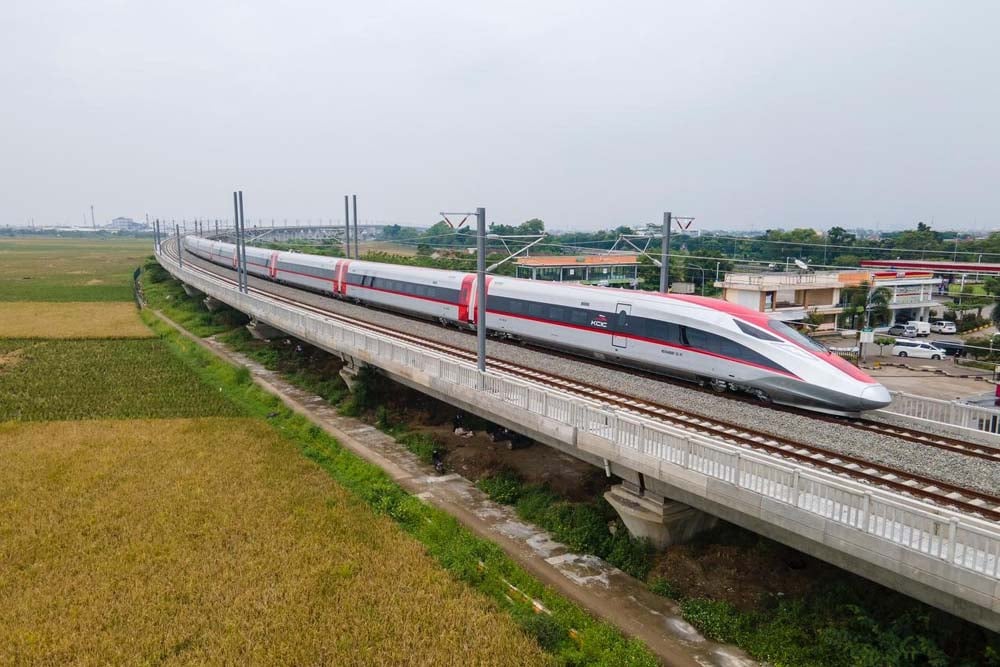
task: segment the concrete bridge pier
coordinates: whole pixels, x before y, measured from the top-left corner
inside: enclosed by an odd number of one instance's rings
[[[226,304],[210,296],[206,296],[203,302],[206,308],[211,312],[215,312],[227,306]]]
[[[341,359],[345,362],[339,373],[340,377],[343,379],[349,390],[353,392],[360,370],[365,367],[365,363],[349,355],[344,354],[340,354]]]
[[[203,292],[192,287],[186,283],[182,283],[182,287],[186,294],[190,297],[195,297],[202,296]]]
[[[259,340],[269,340],[275,338],[287,337],[287,334],[280,330],[253,317],[246,327],[253,337]]]
[[[718,518],[679,502],[661,496],[630,482],[626,481],[613,487],[603,495],[619,515],[632,536],[639,538],[647,538],[659,551],[671,545],[688,541],[698,534],[715,526]]]

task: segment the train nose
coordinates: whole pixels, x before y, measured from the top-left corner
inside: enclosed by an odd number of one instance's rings
[[[882,384],[875,384],[864,389],[861,394],[860,399],[860,410],[865,411],[879,409],[888,406],[891,402],[891,396],[888,390]]]

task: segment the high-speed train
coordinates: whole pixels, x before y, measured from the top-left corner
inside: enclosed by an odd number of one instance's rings
[[[769,401],[824,411],[852,413],[884,407],[892,400],[887,389],[857,368],[781,321],[727,301],[690,295],[673,295],[492,276],[487,279],[487,329],[491,334],[513,338],[611,362],[745,392]],[[246,246],[248,274],[350,300],[463,327],[476,328],[476,274],[276,251]],[[218,264],[236,268],[236,245],[188,235],[183,242],[188,252]]]

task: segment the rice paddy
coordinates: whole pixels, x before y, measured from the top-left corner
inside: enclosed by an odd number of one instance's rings
[[[181,417],[239,414],[239,410],[216,388],[207,386],[158,339],[134,340],[68,340],[0,339],[0,420],[53,420],[109,418]]]
[[[138,319],[131,293],[132,272],[149,253],[147,240],[17,239],[0,243],[0,664],[344,664],[413,665],[652,664],[647,651],[548,592],[509,561],[495,545],[472,537],[454,519],[406,494],[378,469],[347,453],[333,440],[253,385],[246,370],[221,363],[159,321],[148,309]],[[195,307],[178,309],[186,326],[204,335],[237,327],[245,320],[233,310],[206,315]],[[168,312],[175,302],[194,305],[158,267],[147,266],[147,296]],[[506,595],[510,584],[545,600],[554,616],[538,617],[533,607]]]
[[[131,274],[152,251],[151,239],[111,238],[0,238],[0,301],[56,301],[69,302],[92,301],[127,301],[131,299]]]
[[[529,665],[547,662],[540,648],[483,597],[443,572],[391,519],[377,516],[261,420],[213,418],[0,424],[0,645],[0,664],[142,664],[166,662],[225,664]]]
[[[28,302],[0,303],[0,338],[147,338],[153,335],[147,326],[142,322],[134,302],[76,302],[72,303]]]

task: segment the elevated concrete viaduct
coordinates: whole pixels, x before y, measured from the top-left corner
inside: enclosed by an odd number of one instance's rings
[[[424,349],[268,296],[261,292],[239,293],[234,285],[185,262],[183,268],[164,251],[177,245],[172,239],[156,250],[159,261],[174,277],[216,302],[223,302],[265,324],[358,364],[371,364],[393,380],[512,429],[602,468],[624,481],[609,497],[630,529],[662,543],[684,537],[712,522],[700,512],[735,523],[993,630],[1000,630],[1000,528],[993,522],[921,502],[785,460],[698,435],[490,369],[482,374],[470,363]]]

